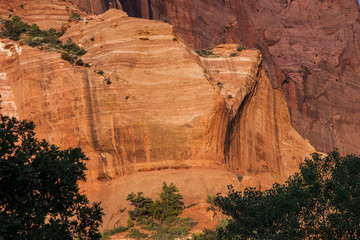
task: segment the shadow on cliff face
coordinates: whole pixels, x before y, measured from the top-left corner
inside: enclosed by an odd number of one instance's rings
[[[151,0],[119,0],[123,10],[124,11],[131,17],[143,18],[154,19],[153,13],[153,9]],[[164,9],[166,8],[161,8]]]
[[[326,152],[336,147],[343,153],[359,153],[360,139],[360,131],[351,131],[359,126],[360,121],[354,113],[360,111],[360,99],[359,84],[353,79],[359,79],[360,73],[359,54],[360,48],[358,42],[360,31],[358,2],[349,0],[327,1],[277,1],[273,2],[264,0],[256,1],[233,1],[229,0],[219,1],[206,0],[200,1],[185,0],[173,1],[151,0],[120,0],[124,10],[131,16],[154,19],[161,19],[165,17],[174,27],[175,31],[191,46],[197,49],[210,47],[224,42],[229,43],[239,43],[260,49],[263,55],[264,68],[273,86],[282,89],[288,105],[293,126],[319,150]],[[324,61],[329,67],[323,69]]]

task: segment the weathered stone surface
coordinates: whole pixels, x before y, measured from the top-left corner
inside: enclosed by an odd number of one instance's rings
[[[185,0],[173,1],[151,0],[147,2],[124,0],[120,2],[132,8],[123,9],[132,16],[159,19],[166,19],[175,27],[175,31],[191,46],[197,49],[211,47],[224,42],[243,43],[248,46],[260,49],[263,55],[264,68],[273,86],[282,88],[289,107],[292,125],[320,151],[329,151],[336,147],[343,153],[360,153],[360,132],[358,128],[360,120],[356,113],[360,111],[359,79],[360,75],[359,59],[360,49],[359,41],[360,37],[359,6],[357,1],[351,0],[313,1],[309,0],[299,1],[286,0],[282,1],[269,1],[265,0],[255,1],[237,1],[233,0],[217,1],[209,0],[199,1]]]
[[[113,8],[122,9],[121,5],[119,1],[120,0],[73,0],[72,2],[77,5],[84,11],[89,13],[93,13],[97,14],[102,13],[109,9],[109,8]]]
[[[41,29],[45,29],[54,28],[60,30],[62,26],[66,24],[70,17],[72,13],[70,12],[74,12],[84,16],[85,14],[80,11],[77,6],[71,4],[68,0],[64,1],[54,0],[33,0],[29,1],[17,0],[0,0],[0,19],[11,19],[14,15],[21,16],[22,20],[31,24],[36,23]]]
[[[104,227],[111,227],[122,217],[115,214],[125,203],[125,195],[131,192],[159,189],[164,180],[178,184],[186,202],[196,201],[225,188],[227,184],[239,183],[235,174],[250,176],[249,184],[258,183],[259,187],[266,188],[276,181],[282,181],[299,168],[298,163],[315,150],[307,141],[303,140],[291,126],[286,106],[280,91],[272,88],[264,72],[260,53],[256,50],[245,50],[230,58],[229,53],[236,52],[236,45],[222,45],[213,50],[220,58],[201,58],[190,49],[174,34],[172,26],[166,23],[142,19],[130,18],[120,10],[111,9],[104,14],[73,23],[61,39],[65,41],[70,38],[88,51],[82,58],[91,68],[70,65],[60,58],[60,53],[44,51],[4,39],[0,39],[0,93],[3,97],[3,113],[34,121],[37,126],[36,131],[39,137],[62,147],[81,147],[89,158],[88,165],[88,182],[81,185],[92,200],[102,200],[106,214]],[[63,8],[63,2],[52,1],[53,8]],[[33,4],[33,11],[42,11],[43,4]],[[35,24],[37,19],[29,17]],[[104,71],[103,75],[94,72]]]

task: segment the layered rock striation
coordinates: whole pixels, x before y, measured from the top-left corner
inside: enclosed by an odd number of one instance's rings
[[[163,22],[132,18],[121,10],[111,9],[103,14],[93,17],[84,16],[82,21],[73,22],[61,39],[65,41],[70,38],[88,52],[81,58],[92,67],[76,66],[61,59],[60,53],[50,52],[5,39],[0,39],[0,92],[2,96],[2,113],[35,121],[37,136],[61,147],[81,147],[88,157],[88,181],[83,187],[92,200],[102,200],[106,212],[105,227],[114,224],[120,216],[118,211],[125,205],[123,195],[127,194],[130,186],[135,189],[154,189],[154,182],[174,181],[184,193],[184,198],[193,201],[226,189],[226,184],[236,184],[237,179],[234,173],[244,175],[243,187],[250,184],[259,187],[269,187],[276,181],[282,181],[299,168],[298,164],[315,149],[291,127],[289,114],[281,90],[272,88],[263,68],[262,56],[258,50],[236,51],[237,45],[219,45],[213,52],[219,57],[209,58],[200,57],[178,38],[171,25]],[[62,1],[53,1],[50,8],[61,9],[67,14],[67,8]],[[45,11],[42,4],[34,4],[32,11]],[[36,18],[29,16],[29,21],[37,23]],[[52,25],[49,20],[44,26]],[[115,204],[114,196],[119,199]],[[55,27],[62,25],[56,22]]]
[[[359,153],[360,133],[357,129],[360,123],[357,113],[360,109],[359,102],[359,86],[360,68],[359,60],[360,48],[359,41],[360,37],[359,8],[358,2],[354,0],[316,1],[307,0],[303,1],[268,1],[264,0],[256,1],[235,1],[231,0],[219,1],[206,0],[202,1],[183,0],[179,1],[165,1],[159,0],[139,1],[122,0],[121,3],[126,11],[132,16],[169,21],[175,27],[175,32],[185,40],[188,44],[196,49],[212,47],[222,43],[241,43],[249,47],[254,47],[260,49],[263,56],[263,65],[267,75],[271,79],[272,86],[281,88],[288,105],[293,126],[318,149],[322,151],[331,151],[335,146],[343,153]]]

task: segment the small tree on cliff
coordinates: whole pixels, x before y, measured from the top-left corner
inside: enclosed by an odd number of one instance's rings
[[[293,175],[284,185],[276,184],[269,190],[261,191],[251,188],[246,189],[243,194],[234,190],[230,185],[228,196],[218,196],[215,202],[225,214],[231,216],[231,220],[226,227],[218,229],[218,239],[358,239],[360,235],[360,158],[353,155],[342,157],[336,152],[332,152],[327,156],[323,158],[318,154],[312,154],[312,158],[308,159],[300,166],[300,173]]]
[[[85,172],[86,168],[83,160],[87,160],[84,154],[80,149],[59,150],[55,145],[50,145],[44,140],[40,142],[34,137],[34,123],[27,121],[20,121],[16,119],[0,115],[0,239],[25,239],[29,240],[50,239],[55,240],[92,239],[101,239],[98,229],[101,222],[103,213],[99,203],[90,204],[86,196],[79,193],[78,181],[86,181]]]

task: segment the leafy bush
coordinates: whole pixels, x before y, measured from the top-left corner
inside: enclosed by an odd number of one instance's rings
[[[150,198],[146,198],[143,196],[143,192],[138,192],[137,195],[133,193],[132,193],[128,195],[126,200],[130,201],[133,206],[135,207],[134,210],[129,210],[128,212],[131,219],[132,220],[136,220],[138,217],[143,216],[152,216],[152,208],[154,203],[152,199]]]
[[[15,16],[11,19],[13,20],[5,20],[4,25],[5,26],[1,29],[2,31],[0,35],[3,38],[8,38],[12,40],[16,41],[20,40],[20,36],[27,31],[30,26],[26,23],[24,23],[22,22],[20,17],[19,16]]]
[[[102,70],[96,71],[98,70],[94,70],[94,72],[102,76],[104,76],[104,71]]]
[[[304,163],[300,165],[300,173],[295,174],[288,179],[285,184],[274,184],[272,188],[264,191],[260,191],[253,188],[247,188],[243,193],[235,191],[230,185],[227,197],[219,195],[215,201],[224,214],[232,217],[225,227],[218,229],[218,239],[357,239],[360,235],[360,158],[353,155],[342,157],[335,151],[322,158],[320,154],[313,153],[311,158],[306,158]]]
[[[71,14],[72,15],[68,18],[70,19],[77,20],[77,21],[82,20],[80,15],[72,11]]]
[[[217,236],[217,232],[213,230],[205,229],[204,229],[202,233],[192,234],[191,239],[192,240],[218,240]]]
[[[129,218],[127,221],[127,227],[129,228],[134,227],[134,222]]]
[[[194,51],[200,56],[203,57],[216,57],[214,58],[219,57],[210,50],[212,49],[202,49]]]
[[[69,53],[65,52],[64,51],[61,55],[61,58],[66,61],[67,61],[71,64],[75,63],[74,62],[74,59],[73,58]]]
[[[110,238],[113,235],[119,233],[124,232],[128,230],[129,229],[123,226],[121,226],[114,229],[108,230],[107,230],[102,233],[102,240],[106,240]]]
[[[237,50],[238,51],[240,51],[248,49],[246,46],[242,45],[238,45]]]
[[[75,63],[76,65],[80,65],[80,66],[84,65],[83,61],[80,57]]]
[[[149,237],[147,236],[149,235],[141,232],[137,229],[135,229],[133,228],[127,236],[128,237],[135,239],[140,239]]]
[[[133,193],[129,194],[127,198],[135,208],[129,211],[130,220],[136,220],[136,224],[140,226],[144,229],[152,232],[151,239],[174,239],[180,237],[184,237],[189,234],[190,228],[197,224],[189,218],[183,218],[177,217],[182,213],[183,207],[182,197],[178,192],[178,190],[174,184],[167,185],[164,181],[160,196],[160,200],[153,201],[151,198],[144,197],[142,192],[135,194]]]
[[[231,53],[229,56],[231,57],[235,57],[240,55],[236,52]]]
[[[21,21],[21,17],[15,16],[10,20],[4,20],[4,26],[1,30],[0,37],[7,38],[12,40],[17,41],[21,39],[28,45],[32,47],[44,47],[47,51],[60,52],[62,53],[61,57],[65,60],[72,64],[73,64],[78,56],[83,56],[87,51],[83,49],[78,46],[69,38],[66,44],[62,45],[62,41],[58,38],[63,35],[64,32],[58,32],[52,28],[46,31],[40,29],[36,24],[30,25]],[[76,63],[78,65],[85,65],[80,58]]]
[[[82,55],[86,54],[86,50],[83,49],[78,46],[74,43],[73,44],[72,39],[68,39],[66,43],[62,48],[67,52],[70,54],[78,56],[84,56]]]

